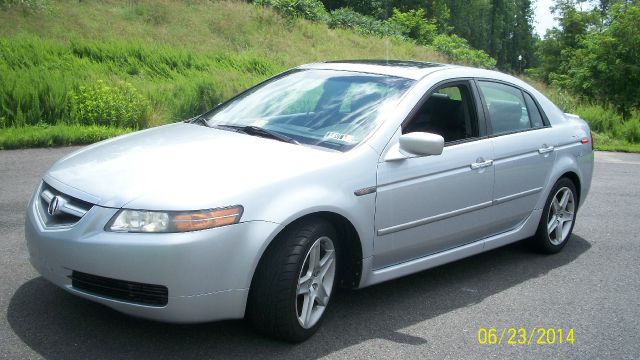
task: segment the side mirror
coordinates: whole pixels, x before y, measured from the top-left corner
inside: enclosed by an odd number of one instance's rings
[[[413,132],[407,134],[401,135],[399,139],[399,147],[400,151],[419,156],[434,155],[439,155],[442,153],[444,145],[444,140],[441,135],[424,132]]]

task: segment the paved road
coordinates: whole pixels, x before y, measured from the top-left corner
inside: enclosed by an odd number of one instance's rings
[[[640,155],[598,153],[592,192],[579,216],[572,239],[562,253],[552,256],[533,255],[519,243],[408,277],[362,290],[338,293],[321,330],[305,344],[291,345],[256,336],[241,320],[189,326],[164,324],[130,318],[102,306],[72,296],[46,282],[31,268],[23,238],[23,213],[28,197],[46,168],[73,148],[0,151],[0,309],[0,358],[104,359],[115,358],[157,359],[170,358],[333,358],[502,358],[640,358],[640,352],[640,215]],[[518,346],[500,345],[478,345],[477,328],[532,327],[574,328],[575,344]]]

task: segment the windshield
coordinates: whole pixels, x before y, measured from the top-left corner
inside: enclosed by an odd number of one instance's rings
[[[255,128],[260,128],[283,136],[301,144],[314,145],[344,151],[348,150],[359,143],[378,126],[380,112],[393,105],[415,81],[408,79],[381,75],[342,71],[324,70],[295,70],[272,79],[242,94],[203,116],[208,126],[239,129],[244,128],[255,130],[247,134],[258,134]]]

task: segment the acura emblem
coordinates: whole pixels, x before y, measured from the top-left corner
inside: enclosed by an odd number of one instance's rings
[[[58,213],[60,205],[61,205],[61,200],[58,196],[54,196],[51,200],[47,209],[48,214],[52,216],[56,215]]]

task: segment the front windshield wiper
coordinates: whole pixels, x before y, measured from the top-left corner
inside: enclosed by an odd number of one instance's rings
[[[186,122],[196,124],[200,124],[205,126],[209,126],[205,117],[201,115],[198,115],[194,117],[185,121]]]
[[[218,124],[213,126],[219,128],[229,129],[233,131],[240,132],[250,135],[259,136],[274,139],[280,141],[299,145],[300,143],[294,139],[280,133],[260,127],[251,125],[245,126],[232,125],[224,124]]]

